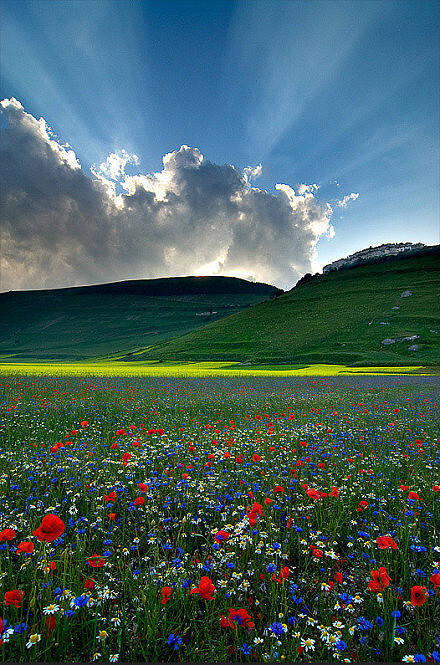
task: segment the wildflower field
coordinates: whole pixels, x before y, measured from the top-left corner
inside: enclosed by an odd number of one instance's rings
[[[247,661],[440,662],[440,421],[438,377],[137,377],[9,375],[0,378],[1,401],[0,438],[0,567],[1,571],[0,650],[2,661],[126,661]]]

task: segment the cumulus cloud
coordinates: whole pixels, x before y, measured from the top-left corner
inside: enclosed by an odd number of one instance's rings
[[[251,186],[251,180],[261,174],[261,166],[245,168],[242,173],[230,164],[218,165],[204,158],[199,149],[184,145],[163,157],[163,169],[156,173],[126,174],[126,165],[139,165],[139,158],[124,151],[110,154],[106,161],[91,169],[91,177],[83,171],[72,148],[54,137],[45,121],[25,112],[21,103],[13,98],[0,103],[6,121],[2,144],[3,154],[0,167],[2,216],[1,229],[1,290],[47,288],[129,279],[198,274],[218,274],[242,277],[290,288],[302,274],[310,271],[317,241],[323,235],[331,237],[334,231],[330,223],[332,208],[315,197],[318,185],[299,185],[295,189],[286,184],[276,184],[276,194]]]

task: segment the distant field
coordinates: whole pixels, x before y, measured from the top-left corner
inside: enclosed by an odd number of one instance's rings
[[[56,363],[0,363],[0,373],[7,374],[66,375],[125,376],[204,377],[217,376],[329,376],[352,375],[413,375],[426,376],[439,374],[438,368],[418,366],[376,367],[350,367],[345,365],[315,364],[309,365],[305,364],[289,365],[256,366],[242,365],[237,362],[218,361],[214,362],[182,363],[145,361],[141,362],[122,362]]]

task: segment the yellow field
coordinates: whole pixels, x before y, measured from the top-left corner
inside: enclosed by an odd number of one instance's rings
[[[318,364],[297,366],[293,365],[260,367],[248,367],[237,362],[206,362],[178,364],[152,362],[129,362],[45,363],[0,363],[0,374],[6,375],[11,374],[94,375],[127,376],[179,376],[184,377],[221,376],[329,376],[352,375],[401,375],[406,374],[424,376],[439,374],[434,368],[427,368],[422,366],[380,367],[350,367],[342,365]]]

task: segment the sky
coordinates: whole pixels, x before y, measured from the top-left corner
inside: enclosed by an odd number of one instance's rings
[[[279,0],[2,0],[1,32],[0,291],[51,288],[143,278],[211,274],[235,276],[270,283],[289,290],[305,272],[319,272],[325,264],[365,248],[388,242],[440,243],[439,200],[439,2],[432,0]]]

